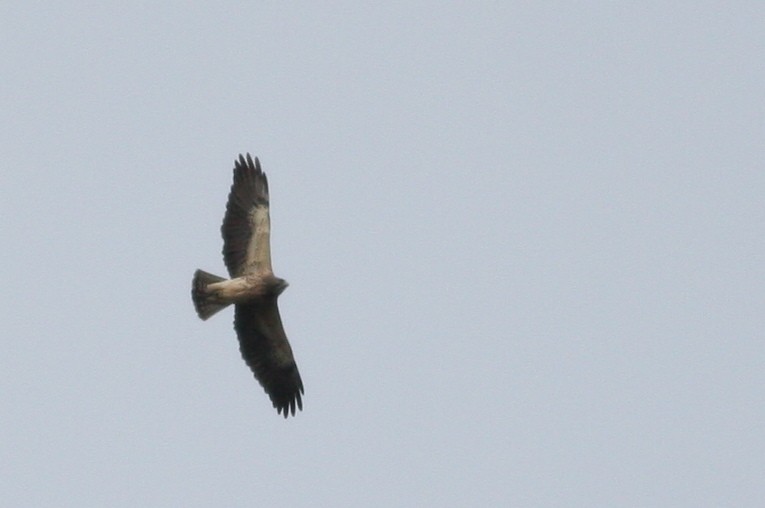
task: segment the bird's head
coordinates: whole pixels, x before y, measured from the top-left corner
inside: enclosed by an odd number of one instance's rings
[[[274,281],[273,287],[273,291],[276,296],[280,295],[289,285],[289,283],[285,280],[281,278],[276,277]]]

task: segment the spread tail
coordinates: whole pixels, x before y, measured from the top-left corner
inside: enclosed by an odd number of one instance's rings
[[[205,290],[209,284],[220,282],[227,279],[200,270],[196,270],[194,274],[192,286],[192,298],[196,312],[202,320],[206,320],[229,304],[222,304],[214,300],[213,294]]]

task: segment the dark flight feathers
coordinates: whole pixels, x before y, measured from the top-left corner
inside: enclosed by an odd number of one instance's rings
[[[224,262],[232,278],[242,276],[247,267],[247,256],[248,248],[253,241],[255,230],[252,220],[252,212],[257,206],[268,212],[269,202],[268,184],[266,175],[262,171],[259,161],[256,157],[254,164],[249,152],[245,158],[241,154],[235,162],[232,185],[221,230],[224,242],[223,252]],[[265,240],[268,251],[268,268],[270,271],[270,248],[268,244],[270,239],[266,236]]]
[[[239,338],[241,355],[270,398],[277,411],[287,417],[288,413],[295,414],[296,406],[302,411],[302,400],[301,395],[305,391],[289,344],[283,329],[275,297],[266,303],[235,305],[235,326]]]

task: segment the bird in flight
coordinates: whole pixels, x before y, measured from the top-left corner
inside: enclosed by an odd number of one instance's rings
[[[234,303],[234,324],[243,358],[279,413],[286,417],[291,413],[294,417],[296,407],[302,411],[303,384],[289,343],[282,324],[277,304],[278,296],[289,286],[286,281],[274,275],[271,262],[269,201],[268,182],[257,158],[253,160],[249,153],[245,157],[240,154],[235,162],[233,181],[221,230],[223,238],[223,256],[230,280],[199,270],[194,273],[192,285],[192,298],[197,315],[204,321],[229,305]]]

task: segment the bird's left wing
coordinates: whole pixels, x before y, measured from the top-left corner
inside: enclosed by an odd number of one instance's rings
[[[246,158],[239,154],[239,159],[235,162],[233,183],[229,194],[225,216],[221,230],[224,241],[223,251],[224,261],[231,277],[238,277],[250,272],[271,272],[269,198],[267,177],[261,169],[258,159],[253,160],[248,152]]]
[[[274,297],[247,304],[236,304],[235,309],[235,327],[239,341],[242,356],[270,398],[275,408],[287,418],[289,412],[294,416],[296,407],[302,410],[302,400],[301,396],[304,392],[302,381],[289,343],[285,334],[279,313],[276,298]]]

